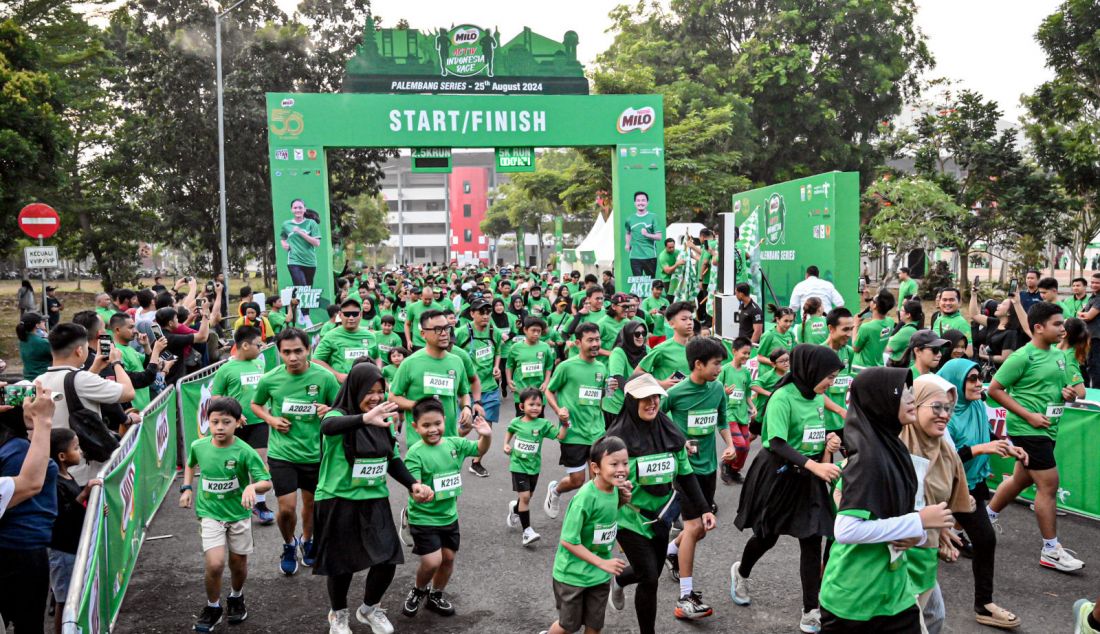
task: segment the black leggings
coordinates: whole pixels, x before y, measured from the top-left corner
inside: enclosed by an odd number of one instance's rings
[[[857,621],[841,618],[831,613],[826,609],[821,609],[821,616],[822,634],[912,634],[921,632],[920,609],[915,605],[895,615],[873,617],[867,621]]]
[[[370,568],[366,578],[363,602],[367,605],[373,606],[378,604],[389,587],[395,575],[396,565],[392,564],[378,564]],[[335,611],[347,608],[347,596],[352,582],[353,574],[345,574],[331,575],[327,576],[327,587],[331,609]]]
[[[0,548],[0,617],[14,625],[14,632],[20,634],[42,634],[43,630],[47,596],[49,588],[49,568],[47,548],[41,547],[28,550],[19,550]],[[58,597],[58,601],[64,601],[66,597]]]
[[[976,505],[973,513],[955,513],[955,518],[966,532],[973,546],[972,570],[974,578],[974,607],[977,612],[986,613],[984,606],[993,602],[994,565],[996,545],[996,534],[990,521],[986,509],[989,493],[986,483],[982,481],[971,490]]]
[[[822,565],[822,538],[818,536],[799,539],[800,553],[800,572],[803,600],[803,609],[807,611],[818,608],[818,597],[820,589]],[[753,567],[765,553],[775,546],[778,540],[779,536],[761,537],[753,535],[745,545],[739,568],[739,574],[746,578],[750,577]]]
[[[637,584],[634,601],[640,634],[655,634],[655,624],[657,612],[657,591],[659,578],[662,572],[669,539],[669,526],[659,521],[651,525],[654,535],[651,539],[627,529],[620,529],[617,535],[617,539],[622,550],[630,563],[615,580],[621,586]]]

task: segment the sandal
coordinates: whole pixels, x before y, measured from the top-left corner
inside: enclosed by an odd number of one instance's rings
[[[984,609],[989,614],[976,613],[976,621],[981,624],[1002,629],[1012,629],[1018,627],[1021,623],[1019,617],[995,604],[988,604]]]

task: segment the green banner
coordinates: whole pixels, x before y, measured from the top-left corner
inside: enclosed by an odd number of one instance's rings
[[[617,289],[645,298],[650,296],[650,288],[656,272],[656,256],[663,247],[666,218],[664,179],[663,141],[652,144],[620,145],[613,154],[612,170],[615,177],[613,181],[613,213],[615,252],[615,276]],[[631,114],[628,126],[660,125],[655,118],[659,116],[653,109],[642,109]]]
[[[535,150],[531,147],[516,147],[514,148],[498,148],[495,150],[496,162],[496,172],[503,173],[534,172],[536,168],[535,163]]]
[[[213,380],[214,372],[203,377],[188,381],[182,381],[177,384],[181,410],[180,423],[182,431],[184,452],[196,440],[206,436],[208,429],[205,414],[206,403],[211,397],[210,386]]]
[[[87,515],[92,520],[90,525],[86,519],[84,530],[91,531],[90,544],[86,566],[83,572],[82,592],[79,599],[79,606],[76,612],[76,623],[81,634],[98,634],[109,630],[110,615],[103,587],[106,576],[106,540],[102,538],[104,508],[102,487],[100,488],[97,506],[88,505]]]
[[[555,216],[554,221],[555,251],[559,254],[563,253],[564,249],[563,226],[563,219],[559,216]]]

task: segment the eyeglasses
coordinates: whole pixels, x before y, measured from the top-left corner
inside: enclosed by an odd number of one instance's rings
[[[426,334],[431,333],[438,335],[444,334],[450,330],[450,326],[438,326],[429,328],[421,327],[422,331]]]
[[[341,313],[344,317],[352,318],[356,318],[360,316],[362,312],[356,311],[346,311]]]
[[[982,382],[981,375],[975,374],[966,377],[965,381],[968,383],[980,384]]]
[[[952,413],[953,409],[953,405],[948,403],[942,403],[936,402],[923,406],[930,408],[935,414],[939,415],[948,414]]]

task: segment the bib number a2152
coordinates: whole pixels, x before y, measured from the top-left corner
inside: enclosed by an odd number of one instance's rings
[[[670,453],[663,453],[639,458],[636,463],[637,474],[639,483],[645,485],[667,484],[672,481],[676,471],[676,457]]]

